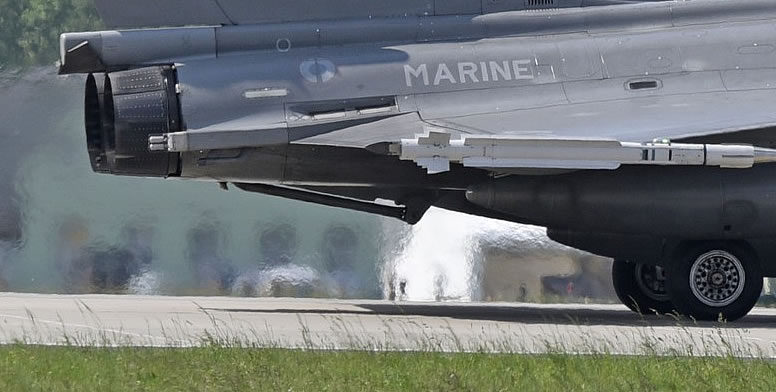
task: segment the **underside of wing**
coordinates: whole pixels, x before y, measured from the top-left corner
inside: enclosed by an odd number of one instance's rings
[[[280,2],[265,0],[250,1],[240,0],[135,0],[131,1],[113,0],[96,0],[97,8],[107,26],[113,28],[163,27],[202,25],[227,25],[336,19],[347,18],[434,15],[434,0],[397,0],[388,2],[380,1],[343,0],[326,1],[292,0]]]
[[[446,1],[420,0],[365,1],[361,0],[287,0],[280,2],[269,0],[162,0],[94,0],[106,26],[114,28],[169,27],[204,25],[228,25],[356,18],[433,16],[452,15],[474,15],[507,11],[552,8],[561,8],[633,4],[637,3],[667,1],[663,0],[556,0],[543,2],[518,0],[497,1],[465,0]]]
[[[776,96],[776,90],[765,89],[651,96],[573,103],[551,103],[537,107],[487,112],[488,95],[478,91],[480,98],[464,109],[475,114],[455,115],[455,108],[446,106],[452,102],[460,104],[461,96],[445,100],[417,97],[420,112],[297,139],[294,143],[366,148],[376,152],[397,155],[404,160],[412,160],[432,173],[450,171],[450,163],[498,171],[513,169],[614,169],[628,164],[679,165],[702,165],[726,167],[750,167],[757,163],[772,162],[774,158],[774,138],[770,137],[776,122],[771,103]],[[501,106],[508,108],[508,100],[501,100]],[[489,96],[496,97],[504,95],[503,91]]]
[[[486,109],[477,114],[477,107],[487,105],[495,106],[496,102],[475,101],[469,109],[475,113],[468,115],[456,116],[453,111],[443,105],[424,107],[423,118],[433,124],[448,128],[465,130],[470,133],[478,134],[534,136],[567,138],[584,137],[609,138],[629,142],[641,142],[663,139],[675,140],[769,128],[776,125],[776,113],[772,103],[776,96],[776,90],[768,88],[734,91],[692,92],[661,95],[649,95],[625,97],[621,99],[599,99],[578,96],[566,89],[569,101],[560,101],[529,107],[530,103],[516,102],[515,107],[496,112]],[[502,101],[501,108],[510,103]],[[750,143],[747,139],[737,143]]]
[[[574,103],[551,102],[533,107],[517,101],[489,102],[489,95],[500,101],[502,95],[520,95],[519,89],[504,89],[513,91],[486,93],[479,91],[480,99],[473,96],[464,110],[472,114],[455,115],[461,112],[458,99],[447,100],[430,97],[417,97],[419,111],[380,122],[345,128],[294,141],[300,143],[355,147],[364,147],[381,142],[394,142],[423,133],[428,126],[444,129],[455,136],[460,135],[570,139],[586,138],[609,139],[625,142],[648,142],[656,139],[683,140],[717,140],[724,134],[726,142],[751,144],[770,148],[769,130],[776,126],[776,113],[772,103],[776,97],[776,90],[768,89],[668,95]],[[489,110],[499,105],[506,110],[497,111]]]
[[[135,0],[131,1],[111,0],[95,0],[95,5],[105,25],[110,28],[170,27],[175,26],[204,25],[224,25],[231,24],[230,20],[215,0],[168,0],[164,1],[150,0]]]

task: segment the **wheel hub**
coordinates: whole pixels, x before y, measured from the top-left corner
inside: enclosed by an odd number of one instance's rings
[[[740,260],[730,253],[725,251],[715,250],[706,253],[698,257],[693,264],[690,275],[690,286],[695,297],[706,305],[717,307],[724,307],[735,301],[742,293],[745,281],[745,273]]]
[[[724,283],[725,283],[726,279],[724,274],[720,272],[715,272],[710,276],[709,283],[716,288],[720,288],[723,287]]]
[[[638,265],[635,272],[636,274],[636,281],[642,292],[650,298],[659,301],[668,301],[669,299],[665,286],[666,278],[663,267],[651,265],[639,264]]]

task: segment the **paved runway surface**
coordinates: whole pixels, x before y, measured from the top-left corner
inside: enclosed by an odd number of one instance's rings
[[[618,305],[442,304],[373,301],[351,301],[214,297],[70,296],[12,294],[0,294],[0,342],[4,343],[110,345],[189,346],[213,342],[254,346],[331,349],[416,350],[515,352],[535,353],[559,350],[578,353],[607,352],[623,354],[674,353],[705,355],[727,354],[776,357],[776,310],[757,309],[747,317],[735,323],[694,323],[666,317],[641,317]]]

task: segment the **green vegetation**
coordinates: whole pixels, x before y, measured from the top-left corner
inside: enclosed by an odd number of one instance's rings
[[[432,390],[450,391],[463,390],[546,390],[559,391],[576,390],[637,391],[646,390],[760,391],[776,389],[776,363],[765,360],[748,360],[729,357],[714,358],[585,356],[555,354],[537,356],[519,355],[415,353],[332,352],[212,347],[186,349],[126,348],[110,349],[63,347],[17,346],[0,347],[0,391],[40,390],[45,391],[134,391],[139,390],[210,391],[250,391],[273,390],[291,391]]]
[[[15,67],[46,64],[55,61],[58,55],[58,38],[61,33],[71,31],[93,30],[99,28],[101,24],[100,20],[91,0],[0,0],[0,58],[0,67]]]

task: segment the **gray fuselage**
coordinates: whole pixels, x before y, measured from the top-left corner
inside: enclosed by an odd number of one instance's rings
[[[683,2],[647,2],[639,4],[473,14],[362,18],[68,34],[63,36],[63,71],[96,73],[86,98],[93,108],[93,123],[106,122],[98,116],[110,92],[118,97],[110,112],[117,128],[142,116],[128,115],[135,99],[162,100],[162,127],[139,135],[137,145],[124,151],[107,151],[103,141],[90,142],[90,155],[101,160],[95,170],[121,174],[187,178],[237,184],[242,189],[380,213],[382,207],[358,207],[384,198],[415,212],[396,215],[412,223],[431,205],[489,217],[547,226],[556,240],[603,255],[661,264],[680,242],[691,240],[748,240],[764,260],[776,255],[770,239],[776,237],[776,168],[771,164],[734,172],[718,168],[640,167],[606,171],[483,170],[454,165],[448,173],[433,174],[391,155],[386,144],[422,134],[428,126],[441,127],[457,135],[532,136],[555,138],[610,138],[625,142],[644,142],[659,138],[775,147],[769,128],[776,124],[772,102],[776,87],[776,3],[763,0],[736,1],[699,0]],[[100,166],[107,160],[140,158],[149,135],[183,133],[186,143],[154,157],[165,157],[158,169],[147,171]],[[145,91],[133,69],[161,67],[164,82]],[[765,274],[776,275],[776,267],[763,262]],[[76,50],[81,42],[88,42],[92,54]],[[95,136],[114,127],[113,123],[91,132]]]

